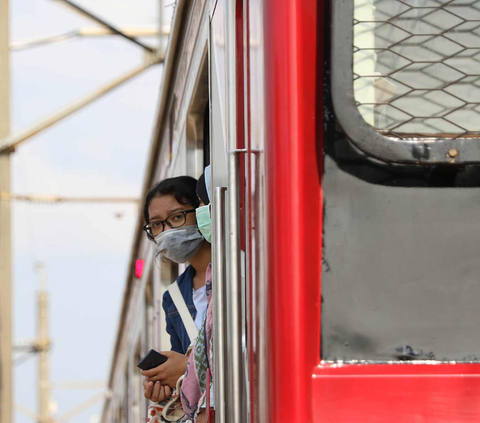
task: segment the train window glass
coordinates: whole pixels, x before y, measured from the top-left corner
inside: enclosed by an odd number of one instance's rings
[[[208,121],[208,62],[207,53],[205,52],[197,79],[187,115],[187,166],[188,172],[197,177],[203,173],[204,167],[210,163],[210,146]]]
[[[333,8],[332,88],[334,104],[340,123],[347,134],[360,149],[377,158],[400,162],[451,163],[480,161],[480,106],[478,100],[480,93],[480,34],[478,30],[479,2],[454,2],[427,0],[355,0],[351,2],[332,2]]]

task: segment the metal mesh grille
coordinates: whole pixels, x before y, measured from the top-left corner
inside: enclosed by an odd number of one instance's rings
[[[354,93],[357,106],[365,121],[383,134],[395,138],[429,137],[456,138],[461,137],[478,137],[480,133],[480,0],[354,0]]]

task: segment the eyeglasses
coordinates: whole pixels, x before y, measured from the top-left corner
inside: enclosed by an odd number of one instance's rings
[[[172,229],[182,227],[186,222],[186,214],[195,212],[195,208],[190,210],[187,210],[173,213],[164,220],[162,221],[153,221],[141,228],[146,232],[150,239],[154,239],[154,237],[161,233],[165,230],[165,223]]]

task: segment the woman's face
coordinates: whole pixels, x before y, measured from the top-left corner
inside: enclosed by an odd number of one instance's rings
[[[196,208],[189,204],[180,204],[175,198],[173,194],[154,197],[151,201],[148,210],[150,223],[154,237],[155,236],[162,231],[162,224],[160,223],[155,224],[155,222],[165,222],[166,218],[174,226],[178,225],[181,226],[185,226],[196,225],[196,218],[194,212],[186,213],[180,213],[183,211],[193,210]],[[163,228],[164,231],[173,229],[166,223],[164,223]],[[179,225],[184,222],[186,222],[182,225]]]

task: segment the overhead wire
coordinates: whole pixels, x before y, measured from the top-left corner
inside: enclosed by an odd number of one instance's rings
[[[20,41],[13,43],[9,46],[10,51],[15,51],[24,50],[41,46],[51,44],[56,44],[68,41],[72,39],[80,36],[79,32],[75,30],[62,34],[43,38],[36,40],[30,40]]]

